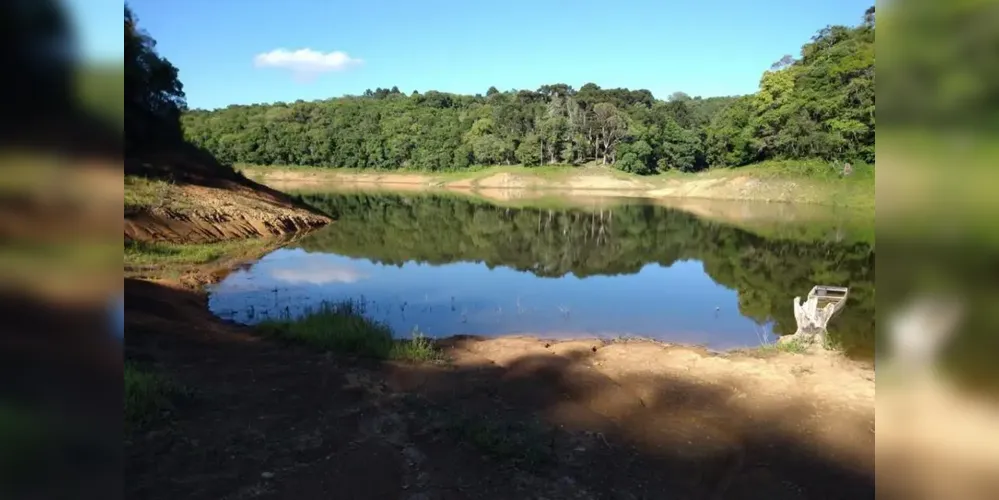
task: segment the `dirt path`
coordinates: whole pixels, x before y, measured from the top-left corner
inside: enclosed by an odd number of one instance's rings
[[[244,328],[217,320],[205,309],[205,296],[180,285],[126,280],[126,331],[129,356],[154,366],[198,392],[159,424],[132,434],[126,440],[126,495],[131,498],[388,498],[392,499],[627,498],[856,498],[874,496],[874,384],[872,371],[837,357],[781,354],[764,359],[741,355],[723,357],[692,349],[644,342],[606,343],[595,341],[548,342],[529,338],[452,338],[442,343],[452,361],[444,365],[411,365],[340,358],[259,340]]]

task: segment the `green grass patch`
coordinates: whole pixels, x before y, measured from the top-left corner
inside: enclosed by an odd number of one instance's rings
[[[6,463],[17,455],[37,446],[41,442],[46,440],[49,430],[36,413],[22,407],[8,404],[0,404],[0,462]]]
[[[748,176],[763,181],[773,180],[792,181],[797,184],[794,190],[794,198],[797,202],[850,207],[869,211],[873,215],[875,200],[875,166],[866,164],[853,164],[851,175],[842,175],[843,163],[835,163],[822,160],[771,160],[756,164],[739,167],[710,169],[703,174],[695,174],[714,178],[723,177]]]
[[[390,358],[399,360],[403,360],[417,362],[439,362],[444,360],[443,352],[437,348],[432,339],[427,337],[417,330],[413,330],[410,339],[396,340],[391,352],[390,353]]]
[[[846,352],[846,347],[840,338],[828,331],[823,337],[822,344],[823,348],[830,351],[842,352]]]
[[[124,241],[124,263],[126,267],[139,268],[160,268],[176,266],[191,266],[208,264],[217,262],[223,259],[258,250],[272,243],[272,240],[251,238],[214,243],[200,244],[177,244],[161,242]]]
[[[116,242],[99,241],[60,241],[56,243],[22,241],[11,241],[0,249],[0,265],[7,271],[17,274],[21,272],[40,273],[51,272],[84,274],[80,271],[107,270],[114,269],[117,265],[119,251]]]
[[[127,175],[124,179],[124,207],[126,212],[144,209],[167,208],[178,211],[183,211],[191,208],[192,204],[181,196],[177,187],[171,182],[160,179],[150,179],[139,176]]]
[[[347,300],[335,303],[325,303],[297,318],[270,319],[257,324],[257,329],[267,335],[307,345],[320,350],[380,359],[388,359],[417,362],[435,362],[443,360],[443,353],[435,346],[433,341],[415,329],[410,339],[395,339],[390,326],[365,316],[365,305],[363,301]]]
[[[532,468],[553,464],[556,458],[554,442],[559,433],[559,429],[535,417],[516,412],[483,412],[464,405],[467,401],[463,398],[459,401],[452,398],[433,400],[424,395],[410,392],[400,395],[399,401],[405,404],[411,419],[419,424],[424,432],[435,435],[435,439],[446,439],[468,447],[505,466],[511,465]],[[493,398],[488,394],[482,394],[487,398]],[[454,405],[462,402],[461,406]]]
[[[83,108],[111,125],[115,126],[119,131],[124,132],[124,106],[122,97],[124,92],[124,73],[122,64],[92,63],[80,65],[75,72],[74,84],[77,101]]]
[[[756,353],[764,355],[771,355],[779,353],[798,354],[806,354],[809,350],[811,344],[799,338],[792,338],[785,341],[765,342],[759,347],[755,349]],[[821,347],[826,350],[831,351],[843,352],[844,350],[842,343],[827,332],[822,338],[822,342]]]
[[[0,487],[14,487],[43,479],[39,474],[45,471],[45,461],[50,457],[54,447],[65,437],[49,418],[44,414],[25,406],[2,402],[0,406]]]
[[[459,441],[465,443],[492,459],[528,467],[536,467],[551,462],[554,457],[551,445],[552,431],[537,422],[484,417],[480,415],[466,416],[450,419],[447,425],[447,431]]]
[[[761,178],[807,178],[815,180],[834,181],[840,181],[852,183],[873,183],[875,166],[862,163],[852,164],[852,173],[846,176],[842,175],[844,163],[813,159],[809,160],[770,160],[740,167],[716,168],[708,170],[715,173],[728,171],[737,174],[743,174]]]
[[[124,405],[125,421],[127,425],[136,426],[145,425],[159,417],[163,411],[174,408],[174,401],[181,397],[187,396],[188,392],[165,377],[148,369],[143,368],[132,362],[126,362],[124,368]]]
[[[766,342],[756,349],[758,353],[763,354],[789,353],[790,354],[802,354],[806,353],[808,349],[808,345],[799,339],[792,339],[788,341]]]

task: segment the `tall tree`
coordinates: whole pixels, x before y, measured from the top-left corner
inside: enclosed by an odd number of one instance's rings
[[[608,156],[613,163],[615,152],[614,148],[617,144],[625,135],[627,131],[627,123],[622,113],[612,103],[599,103],[594,106],[593,113],[593,122],[597,132],[597,145],[596,154],[602,153],[601,159],[604,164],[608,164]]]
[[[126,147],[130,149],[140,149],[181,139],[180,113],[187,108],[182,85],[177,76],[177,69],[166,59],[158,55],[155,49],[156,43],[148,34],[138,28],[136,18],[127,4],[124,8],[124,83],[125,116],[128,127],[126,133]]]

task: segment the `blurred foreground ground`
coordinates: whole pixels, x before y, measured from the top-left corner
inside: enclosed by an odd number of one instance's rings
[[[999,2],[973,2],[897,1],[878,3],[883,36],[877,41],[881,81],[876,89],[882,109],[877,148],[877,202],[878,284],[882,299],[878,303],[879,353],[882,382],[878,384],[877,417],[880,431],[877,441],[878,491],[893,492],[904,498],[989,498],[999,490],[990,471],[999,470],[999,410],[995,377],[990,369],[999,355],[999,279],[999,220],[996,216],[999,200],[999,60]],[[899,327],[901,317],[916,318],[923,306],[928,313]]]

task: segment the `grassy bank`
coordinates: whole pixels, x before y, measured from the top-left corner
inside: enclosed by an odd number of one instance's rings
[[[188,396],[188,392],[167,378],[149,369],[140,366],[132,362],[126,362],[124,368],[124,412],[126,424],[133,427],[147,424],[160,416],[164,411],[172,408],[176,400]]]
[[[283,240],[274,238],[248,238],[213,243],[185,244],[158,242],[125,241],[123,247],[124,269],[126,276],[143,276],[152,277],[175,276],[195,270],[209,267],[226,268],[238,262],[257,258],[270,249],[279,246]]]
[[[327,303],[299,317],[268,320],[258,324],[257,329],[265,335],[309,346],[320,350],[371,358],[426,362],[439,361],[443,359],[442,353],[435,346],[432,340],[415,330],[410,339],[403,340],[395,339],[392,330],[386,325],[366,317],[364,302],[348,300],[336,303]]]
[[[795,202],[863,208],[873,210],[875,201],[875,166],[865,164],[852,165],[852,173],[847,176],[842,175],[842,166],[819,160],[791,161],[775,160],[742,167],[712,169],[696,174],[675,174],[669,173],[661,175],[666,177],[675,176],[681,180],[687,176],[699,176],[710,179],[721,179],[745,176],[758,181],[779,184],[787,182],[793,183]]]
[[[159,179],[151,179],[127,174],[124,179],[124,208],[126,213],[146,209],[165,208],[180,211],[192,208],[192,204],[184,198],[183,193],[174,183]]]
[[[789,202],[847,207],[874,210],[875,168],[869,165],[854,165],[852,175],[842,176],[842,165],[813,160],[809,161],[771,161],[735,168],[715,168],[695,173],[673,171],[645,176],[629,174],[604,165],[526,167],[522,166],[475,166],[465,170],[452,172],[435,172],[408,170],[388,170],[384,171],[296,166],[264,166],[242,165],[236,167],[247,176],[264,183],[281,182],[287,188],[287,183],[299,182],[303,184],[328,182],[376,185],[399,185],[467,189],[513,189],[571,191],[586,192],[598,196],[623,196],[657,198],[698,198]]]
[[[194,244],[176,244],[170,243],[130,241],[124,243],[124,262],[126,266],[135,266],[139,267],[152,266],[193,265],[206,264],[215,262],[227,256],[235,254],[241,249],[255,247],[263,243],[259,240],[248,240],[236,240],[216,243]]]

